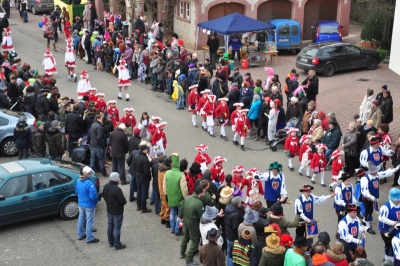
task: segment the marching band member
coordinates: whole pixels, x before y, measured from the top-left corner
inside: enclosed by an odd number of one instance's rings
[[[373,136],[369,139],[370,145],[367,149],[366,149],[361,152],[360,157],[360,164],[365,167],[368,167],[369,162],[373,164],[378,167],[383,161],[383,155],[390,157],[393,155],[394,151],[381,147],[381,145],[382,139],[378,137]]]
[[[49,48],[45,50],[44,59],[42,65],[44,66],[45,72],[45,73],[49,75],[50,79],[52,79],[54,74],[57,74],[56,63],[56,61]]]
[[[392,240],[394,236],[400,233],[400,189],[396,188],[392,188],[389,192],[389,201],[383,204],[380,209],[379,214],[379,231],[381,232],[381,236],[384,242],[385,246],[385,260],[389,260],[394,262],[394,257],[392,245]]]
[[[202,129],[207,132],[207,127],[206,114],[203,109],[204,109],[205,104],[207,103],[208,97],[207,97],[210,92],[212,92],[208,89],[204,89],[206,90],[201,91],[201,96],[198,102],[197,108],[197,112],[202,118],[203,119],[202,124]]]
[[[247,191],[246,193],[247,197],[245,201],[246,204],[248,208],[252,208],[254,202],[259,200],[259,194],[264,195],[264,190],[261,181],[254,177],[259,174],[258,173],[258,169],[256,168],[251,168],[246,172],[247,176],[242,182],[242,186],[240,187],[245,188],[243,187],[247,186]]]
[[[243,166],[236,166],[232,171],[233,176],[232,181],[233,184],[234,182],[236,189],[237,187],[240,191],[241,189],[243,178],[242,174],[246,171],[245,170]]]
[[[282,165],[275,161],[269,165],[268,173],[266,172],[260,176],[260,180],[265,181],[265,189],[264,198],[266,199],[267,207],[269,208],[282,197],[287,197],[287,192],[285,182],[285,176],[281,173],[282,169]]]
[[[251,128],[251,126],[249,118],[247,117],[247,113],[250,109],[242,109],[238,111],[239,117],[236,119],[234,139],[234,144],[239,146],[238,139],[240,135],[240,142],[241,150],[245,152],[244,144],[247,133]]]
[[[188,110],[191,114],[192,112],[192,121],[193,127],[194,127],[198,128],[196,118],[197,107],[199,102],[200,96],[197,90],[198,86],[197,84],[196,84],[189,87],[190,92],[188,96]]]
[[[216,105],[215,100],[216,100],[216,96],[214,95],[207,95],[207,100],[203,108],[203,112],[205,113],[206,117],[207,131],[211,137],[215,137],[214,133],[213,132],[214,121]]]
[[[67,45],[66,49],[64,62],[67,69],[67,73],[68,77],[66,78],[70,81],[73,77],[74,78],[74,82],[77,82],[77,76],[75,72],[76,64],[75,54],[74,49],[71,42],[73,40],[68,38],[67,41]]]
[[[347,173],[343,173],[339,179],[337,180],[343,181],[336,187],[335,192],[334,207],[336,211],[336,213],[338,217],[338,223],[340,222],[345,215],[345,211],[346,207],[347,206],[351,204],[356,204],[356,202],[353,185],[351,183],[351,175]]]
[[[380,168],[373,163],[368,161],[368,173],[360,179],[361,191],[363,197],[363,201],[365,206],[365,215],[363,221],[363,225],[366,225],[367,229],[367,232],[371,234],[375,234],[375,231],[371,227],[370,223],[373,219],[372,218],[372,214],[374,210],[374,202],[377,202],[379,198],[379,179],[387,177],[392,175],[399,170],[400,166],[393,169],[387,169],[389,170],[379,172]]]
[[[12,28],[8,27],[5,30],[4,37],[3,35],[3,40],[1,44],[2,48],[2,52],[5,53],[12,52],[14,51],[14,47],[12,42],[11,29]],[[2,34],[1,32],[0,34]]]
[[[114,127],[115,128],[116,128],[119,121],[119,112],[116,106],[116,100],[111,100],[107,102],[107,106],[108,106],[106,111]]]
[[[314,204],[322,204],[330,198],[335,196],[335,192],[329,195],[323,196],[316,196],[311,193],[314,188],[310,185],[306,184],[308,185],[304,185],[300,192],[302,192],[302,195],[298,197],[295,201],[295,213],[300,215],[301,220],[306,223],[310,223],[314,219],[313,212],[314,208]],[[296,236],[305,236],[306,228],[305,224],[300,224],[296,229]]]
[[[235,134],[235,129],[236,121],[239,116],[239,112],[242,108],[245,105],[241,102],[236,102],[238,103],[234,103],[233,106],[236,107],[236,110],[235,110],[231,113],[230,120],[232,126],[232,130]],[[235,144],[235,140],[233,143]]]
[[[205,152],[208,150],[208,146],[204,144],[201,144],[197,146],[196,149],[198,152],[194,159],[194,162],[198,162],[196,163],[200,164],[202,173],[204,173],[208,168],[208,164],[212,163],[211,162],[211,159],[207,153]]]
[[[228,123],[230,116],[229,108],[227,104],[228,100],[228,98],[219,98],[218,101],[219,103],[216,109],[215,110],[215,117],[219,120],[221,117],[221,121],[218,121],[220,125],[221,129],[220,130],[220,137],[225,140],[229,140],[228,139],[226,136],[225,127]]]
[[[225,175],[222,163],[227,161],[227,159],[221,156],[216,156],[213,161],[214,165],[212,166],[210,170],[211,172],[211,176],[212,180],[219,183],[220,184],[222,184],[225,179]]]
[[[91,84],[89,80],[89,76],[86,70],[83,70],[81,74],[80,79],[77,85],[77,90],[78,96],[77,98],[81,100],[83,97],[84,96],[88,96],[89,92],[90,87],[91,89]]]
[[[316,145],[317,151],[317,152],[313,154],[313,158],[311,162],[311,168],[314,172],[310,182],[315,185],[315,178],[318,173],[322,174],[321,175],[321,186],[326,187],[325,183],[324,182],[324,171],[326,167],[326,159],[325,152],[326,148],[325,144],[320,143]]]
[[[302,172],[305,167],[306,171],[306,177],[311,178],[310,171],[310,166],[312,159],[313,155],[312,148],[310,144],[310,139],[308,135],[304,135],[300,138],[300,142],[301,146],[299,152],[299,157],[300,165],[301,165],[298,171],[299,176],[303,176]]]
[[[348,262],[354,262],[350,252],[354,252],[357,247],[361,244],[363,240],[358,238],[358,234],[363,232],[365,230],[362,225],[361,222],[357,216],[357,206],[352,204],[347,207],[347,214],[339,223],[338,228],[341,241],[344,247],[344,253]]]
[[[152,136],[151,140],[152,150],[152,154],[150,155],[156,156],[160,153],[162,153],[164,156],[167,142],[166,136],[164,132],[165,127],[167,123],[168,122],[162,122],[158,124],[157,125],[157,129]]]
[[[289,159],[288,161],[288,165],[289,169],[293,172],[294,171],[293,164],[293,159],[294,157],[299,155],[299,142],[296,133],[300,129],[293,127],[288,129],[287,134],[289,135],[285,140],[284,147],[284,151],[286,155]]]
[[[97,89],[95,88],[90,88],[89,91],[89,96],[88,94],[89,100],[89,102],[96,102],[97,98],[96,93]]]
[[[118,99],[122,99],[122,88],[124,88],[126,101],[129,101],[130,97],[128,91],[128,87],[131,86],[130,80],[131,76],[130,78],[128,67],[125,59],[121,59],[119,62],[118,71]]]
[[[333,187],[337,184],[340,171],[344,166],[344,162],[342,156],[344,153],[342,150],[338,149],[337,149],[332,153],[331,157],[332,163],[332,181],[333,181],[329,186],[330,191],[333,191]]]

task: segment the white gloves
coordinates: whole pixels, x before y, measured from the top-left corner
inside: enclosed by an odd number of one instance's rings
[[[400,165],[399,165],[395,168],[396,172],[399,171],[400,167]]]
[[[370,198],[371,201],[375,202],[376,200],[376,198],[375,197],[371,195]]]

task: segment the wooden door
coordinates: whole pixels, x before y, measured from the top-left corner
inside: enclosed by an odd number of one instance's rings
[[[303,39],[306,40],[312,39],[313,29],[310,28],[315,25],[319,20],[337,20],[337,14],[338,0],[310,0],[306,2],[304,10],[303,36]]]
[[[267,22],[267,23],[272,19],[291,19],[291,11],[292,5],[290,1],[282,0],[271,0],[261,4],[258,8],[257,13],[257,20]]]

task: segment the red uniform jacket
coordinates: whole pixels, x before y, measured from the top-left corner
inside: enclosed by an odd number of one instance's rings
[[[131,127],[133,128],[135,127],[137,122],[136,121],[135,117],[132,115],[129,116],[125,115],[122,118],[121,116],[120,122],[124,123],[127,127]]]
[[[197,107],[199,102],[200,96],[198,92],[196,91],[191,91],[188,96],[188,111],[194,113],[198,112],[197,111]],[[192,106],[194,106],[194,109],[192,109]]]
[[[152,134],[154,134],[155,130],[156,132],[157,130],[156,124],[152,123],[149,123],[148,128],[147,126],[147,131],[151,133]]]
[[[342,158],[340,157],[342,156],[338,156],[334,158],[332,162],[332,175],[337,176],[338,176],[339,172],[343,167],[344,166],[344,162]]]
[[[201,97],[200,96],[197,106],[197,112],[201,112],[201,110],[206,103],[207,101],[208,100],[206,95]]]
[[[163,138],[163,148],[166,149],[167,140],[164,131],[156,130],[152,136],[151,140],[151,144],[152,146],[156,145],[157,142],[162,138]]]
[[[204,153],[198,152],[194,159],[194,162],[196,162],[201,165],[204,161],[206,164],[207,165],[211,163],[211,159],[207,153]]]
[[[300,155],[299,154],[299,142],[297,137],[295,136],[288,136],[285,141],[284,148],[284,150],[289,150],[291,155],[294,156]]]
[[[225,180],[225,176],[223,167],[221,163],[218,163],[216,166],[215,164],[211,167],[210,172],[211,170],[211,176],[212,180],[213,180],[220,183],[221,185],[224,180]]]
[[[195,185],[196,180],[200,179],[202,176],[202,174],[200,173],[193,177],[188,173],[185,174],[185,175],[187,183],[188,189],[188,195],[192,195],[194,193]]]
[[[309,146],[309,144],[305,143],[302,145],[301,146],[299,152],[299,159],[300,163],[302,161],[302,157],[304,153],[308,150]],[[308,158],[309,164],[310,164],[313,157],[313,153],[311,152],[308,153]]]
[[[114,108],[108,107],[107,110],[107,114],[109,115],[110,119],[114,126],[115,127],[117,127],[117,125],[119,121],[119,112],[117,108],[115,106]]]
[[[237,110],[234,110],[231,115],[230,120],[230,121],[232,125],[235,125],[235,119],[238,118],[238,114]]]
[[[96,102],[98,97],[96,96],[94,95],[96,94],[90,94],[90,92],[88,98],[89,96],[89,102],[94,101],[92,102]]]
[[[103,113],[106,109],[106,102],[103,100],[101,100],[97,99],[96,102],[96,107],[97,109],[103,111]]]
[[[241,188],[244,188],[244,186],[247,186],[247,190],[246,194],[249,198],[250,195],[249,194],[251,189],[252,189],[251,187],[253,178],[251,176],[250,178],[246,178],[242,180],[242,184]],[[257,181],[259,191],[261,195],[264,195],[264,191],[261,181]]]
[[[203,110],[206,114],[207,116],[211,116],[212,114],[213,118],[215,118],[215,114],[216,104],[215,102],[209,102],[208,100],[204,106]]]
[[[314,172],[318,172],[325,169],[326,167],[326,158],[324,153],[319,154],[318,152],[317,152],[313,154],[313,157],[311,163],[311,167]]]
[[[235,127],[235,132],[240,133],[238,134],[242,137],[246,136],[247,133],[247,129],[251,129],[251,126],[250,121],[247,116],[241,116],[243,115],[239,116],[236,122]]]
[[[218,117],[223,116],[224,118],[224,120],[228,120],[230,116],[230,114],[228,106],[225,104],[226,105],[219,104],[215,110],[215,117]]]
[[[243,180],[243,176],[241,175],[234,174],[233,178],[232,179],[232,183],[236,185],[234,186],[239,189],[241,189],[242,182]]]

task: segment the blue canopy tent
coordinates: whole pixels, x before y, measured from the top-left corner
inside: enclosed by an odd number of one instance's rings
[[[225,51],[229,50],[228,49],[229,35],[237,33],[241,33],[252,32],[260,31],[268,29],[275,29],[274,25],[253,19],[239,13],[233,13],[223,17],[208,21],[204,22],[198,23],[196,39],[196,46],[197,48],[198,39],[200,28],[216,32],[224,36],[225,46]]]

